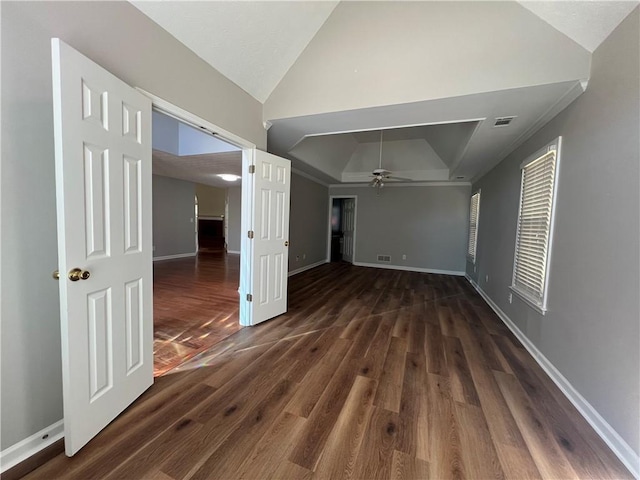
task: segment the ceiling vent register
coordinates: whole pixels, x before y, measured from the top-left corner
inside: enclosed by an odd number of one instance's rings
[[[515,116],[510,116],[512,117],[499,117],[495,119],[494,127],[502,127],[510,125],[510,123],[514,120]]]

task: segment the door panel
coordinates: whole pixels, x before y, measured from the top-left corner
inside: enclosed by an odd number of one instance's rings
[[[151,250],[151,101],[58,39],[52,39],[52,47],[57,208],[60,282],[65,444],[67,456],[74,454],[153,383],[152,267]],[[74,282],[67,274],[74,267],[90,273],[87,279],[77,275]]]
[[[253,325],[287,312],[288,248],[290,195],[290,182],[291,174],[290,161],[255,149],[251,157],[256,170],[251,182],[243,183],[243,189],[248,189],[243,199],[247,201],[249,209],[243,210],[243,216],[250,209],[253,215],[248,224],[250,230],[254,231],[254,238],[246,241],[242,254],[249,257],[249,261],[243,264],[247,269],[248,287],[241,288],[242,293],[252,294],[252,301],[246,300],[245,308],[241,308],[241,324],[246,325]]]
[[[354,241],[355,219],[355,199],[351,198],[347,198],[343,200],[342,224],[343,238],[343,253],[342,257],[344,261],[352,263],[354,262]]]

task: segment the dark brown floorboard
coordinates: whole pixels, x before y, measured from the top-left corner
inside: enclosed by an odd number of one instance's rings
[[[238,313],[239,307],[238,287],[239,283],[239,255],[227,255],[222,249],[202,247],[197,257],[154,262],[154,375],[158,376],[164,374],[240,330]]]
[[[290,278],[288,313],[256,327],[241,329],[163,377],[71,460],[60,454],[26,477],[31,479],[152,478],[167,480],[198,479],[372,479],[633,478],[511,334],[462,277],[361,268],[343,264],[329,264]]]

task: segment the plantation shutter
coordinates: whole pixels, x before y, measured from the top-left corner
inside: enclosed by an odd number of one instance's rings
[[[527,164],[522,169],[522,177],[520,209],[517,230],[513,280],[513,288],[530,300],[544,311],[545,307],[545,289],[551,230],[557,158],[557,150],[554,144],[548,152]]]
[[[476,257],[477,235],[479,214],[480,192],[479,190],[478,192],[471,196],[470,211],[469,229],[468,250],[468,255],[475,264]]]

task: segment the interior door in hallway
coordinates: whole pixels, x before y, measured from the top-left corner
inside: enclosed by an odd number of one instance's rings
[[[243,258],[241,276],[241,306],[240,322],[244,325],[254,325],[287,312],[288,262],[291,161],[255,149],[250,151],[252,155],[252,170],[247,183],[243,183],[243,200],[248,207],[243,206],[243,225],[250,225],[243,233],[246,237],[242,254]]]
[[[354,233],[355,229],[355,198],[344,198],[342,206],[342,221],[343,243],[342,259],[350,263],[354,263],[354,243],[355,237]]]
[[[147,98],[60,40],[52,39],[52,52],[57,207],[65,445],[67,455],[72,456],[153,383],[152,247],[151,237],[151,101]]]

